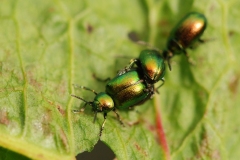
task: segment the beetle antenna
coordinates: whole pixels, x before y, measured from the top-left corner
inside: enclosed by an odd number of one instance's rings
[[[93,92],[96,96],[98,93],[96,91],[91,89],[84,86],[80,86],[75,84],[71,84],[74,85],[72,86],[79,89],[83,89]]]
[[[75,95],[71,95],[71,96],[81,100],[85,102],[86,103],[90,104],[91,103],[87,101],[80,97]]]
[[[71,96],[79,99],[85,102],[84,106],[82,108],[78,110],[72,110],[73,113],[79,113],[84,111],[87,105],[87,104],[91,106],[93,105],[93,102],[89,102],[80,97],[73,95],[71,95]]]

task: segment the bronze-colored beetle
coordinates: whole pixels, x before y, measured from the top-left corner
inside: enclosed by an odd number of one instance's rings
[[[166,49],[163,51],[163,55],[164,59],[168,61],[169,69],[171,70],[170,60],[174,55],[179,54],[183,52],[187,57],[190,63],[189,56],[186,51],[186,48],[192,47],[193,45],[196,41],[203,42],[200,38],[206,28],[207,24],[207,20],[205,16],[203,14],[196,12],[192,12],[188,14],[182,19],[179,22],[172,30],[169,37],[166,45]]]

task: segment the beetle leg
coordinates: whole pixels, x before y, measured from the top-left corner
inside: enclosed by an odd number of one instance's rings
[[[104,120],[101,127],[99,136],[99,140],[102,134],[102,130],[103,132],[104,126],[106,121],[107,113],[104,113]]]
[[[133,66],[135,64],[139,61],[138,59],[134,58],[135,59],[131,59],[129,65],[128,65],[123,69],[118,72],[117,75],[121,75],[125,73],[130,70]]]
[[[94,79],[97,79],[95,80],[103,82],[107,82],[112,78],[107,77],[109,78],[103,79],[102,79],[98,77],[94,74],[92,75]]]
[[[199,38],[198,41],[201,43],[203,43],[207,41]]]
[[[97,116],[98,111],[95,111],[94,114],[94,118],[93,123],[95,123]]]
[[[184,53],[188,61],[191,65],[195,65],[195,62],[191,59],[189,55],[186,51],[187,50],[183,50]]]
[[[170,71],[172,70],[170,59],[170,57],[168,58],[167,59],[168,66]]]
[[[142,46],[146,46],[151,49],[158,51],[159,51],[159,49],[153,46],[149,43],[145,41],[140,40],[137,34],[133,31],[132,30],[129,34],[128,32],[128,38],[133,42],[137,44]]]
[[[162,53],[162,55],[167,62],[168,64],[169,69],[171,72],[172,69],[170,60],[173,56],[173,55],[172,51],[168,50],[164,50]]]
[[[117,113],[115,109],[113,109],[114,114],[115,113],[120,124],[124,126],[124,124],[121,119],[119,114]]]
[[[147,88],[144,89],[144,92],[147,92],[150,99],[151,98],[152,98],[155,92],[154,86],[149,84],[147,84]]]
[[[189,54],[187,53],[185,49],[183,49],[183,51],[186,57],[189,58]]]
[[[85,109],[87,105],[88,104],[92,105],[90,103],[92,102],[87,103],[89,102],[86,102],[83,107],[78,110],[72,110],[73,113],[79,113],[84,112]]]
[[[162,50],[160,50],[156,47],[155,47],[148,43],[144,41],[138,40],[140,41],[136,41],[136,43],[143,46],[147,46],[149,48],[153,50],[161,52],[160,51]]]
[[[164,78],[160,79],[162,81],[161,85],[156,88],[155,90],[159,95],[159,93],[158,89],[163,86],[165,82]]]

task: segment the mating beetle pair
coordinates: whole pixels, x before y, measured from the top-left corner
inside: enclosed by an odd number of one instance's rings
[[[134,59],[130,60],[130,64],[118,73],[118,75],[107,83],[105,92],[98,93],[88,88],[81,86],[77,87],[87,90],[92,91],[96,96],[93,101],[87,101],[80,97],[73,95],[72,96],[77,98],[85,102],[85,107],[88,103],[88,105],[92,106],[92,109],[95,114],[94,119],[95,120],[98,112],[103,112],[104,118],[100,132],[100,136],[101,136],[106,120],[107,113],[113,110],[116,114],[120,123],[123,124],[116,110],[127,109],[134,106],[144,102],[152,97],[155,91],[164,84],[165,65],[164,60],[168,62],[169,69],[171,70],[170,59],[176,54],[183,52],[190,59],[185,49],[192,46],[194,42],[199,41],[201,42],[200,37],[203,33],[206,27],[207,22],[205,16],[201,14],[196,12],[192,12],[185,16],[176,26],[172,31],[168,39],[166,47],[161,56],[159,52],[154,50],[145,50],[141,52],[139,57]],[[160,80],[164,83],[155,89],[154,84]],[[137,67],[133,67],[135,63]]]
[[[100,132],[100,137],[106,121],[107,112],[114,111],[117,116],[120,123],[123,124],[120,117],[116,111],[116,109],[122,110],[123,109],[128,109],[136,105],[143,103],[147,100],[151,98],[155,91],[154,87],[154,83],[160,80],[164,81],[163,78],[165,71],[165,66],[164,61],[157,51],[151,50],[145,50],[140,53],[139,60],[136,60],[138,65],[138,61],[140,66],[129,69],[123,73],[119,73],[116,77],[107,82],[105,92],[96,93],[95,91],[85,87],[81,86],[76,86],[76,87],[91,91],[96,95],[93,101],[87,101],[80,97],[73,95],[72,96],[77,98],[85,102],[85,107],[88,103],[88,105],[92,106],[92,109],[95,114],[94,119],[95,120],[98,112],[103,112],[104,120]],[[78,110],[74,112],[79,112]],[[149,64],[153,64],[152,66]]]

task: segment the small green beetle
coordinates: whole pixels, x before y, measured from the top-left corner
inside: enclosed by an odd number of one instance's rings
[[[176,54],[180,54],[181,52],[185,52],[184,53],[188,59],[189,63],[190,61],[189,56],[186,51],[186,48],[192,47],[193,45],[196,41],[203,42],[200,38],[206,28],[207,24],[207,20],[205,16],[203,14],[196,12],[191,12],[188,14],[182,19],[179,22],[172,30],[169,37],[166,45],[166,49],[163,52],[163,56],[165,60],[167,60],[170,71],[171,70],[170,59]]]
[[[83,89],[93,92],[96,95],[93,101],[87,101],[80,97],[75,95],[70,95],[85,102],[85,104],[81,110],[74,110],[72,111],[76,113],[79,112],[83,112],[86,106],[88,105],[92,106],[92,110],[94,113],[94,121],[92,122],[95,122],[97,115],[98,112],[103,112],[104,120],[101,127],[99,137],[101,137],[104,126],[106,121],[107,113],[111,111],[115,112],[116,115],[120,123],[123,124],[118,113],[117,113],[115,109],[113,100],[107,93],[103,92],[98,93],[93,90],[83,86],[79,86],[74,84],[73,86],[76,88]]]
[[[144,77],[140,69],[139,68],[135,69],[135,68],[121,75],[117,76],[108,82],[106,86],[106,93],[111,96],[114,102],[116,108],[121,110],[122,109],[128,109],[132,107],[142,103],[151,98],[154,93],[154,86],[150,84],[148,84],[144,81]]]
[[[141,51],[141,52],[138,58],[131,59],[129,65],[125,67],[125,69],[119,71],[118,75],[121,75],[133,68],[134,64],[136,64],[139,69],[142,70],[143,77],[144,81],[148,84],[152,84],[157,83],[160,79],[162,82],[162,83],[158,88],[157,86],[156,90],[161,87],[164,83],[164,78],[163,78],[165,74],[165,65],[163,57],[162,57],[158,51],[154,50],[147,50],[149,49]]]

